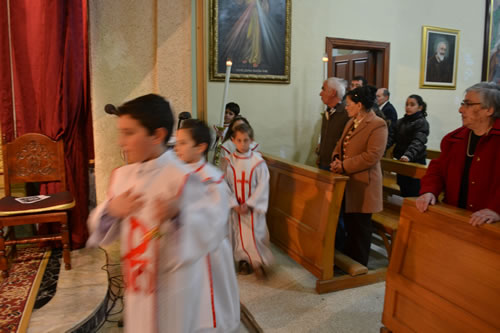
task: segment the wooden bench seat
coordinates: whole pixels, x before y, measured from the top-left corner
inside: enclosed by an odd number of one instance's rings
[[[389,257],[390,259],[392,252],[392,244],[396,236],[399,224],[400,211],[401,207],[391,204],[387,202],[384,202],[384,210],[381,212],[372,214],[372,220],[374,227],[376,233],[381,237],[383,241]]]
[[[401,207],[389,201],[392,195],[400,195],[400,191],[396,181],[396,174],[400,174],[411,177],[421,179],[426,173],[427,167],[424,165],[414,163],[402,162],[389,158],[385,157],[381,159],[381,165],[383,172],[383,189],[384,209],[383,211],[372,215],[372,221],[376,233],[381,236],[390,259],[392,251],[392,244],[396,236],[399,224],[400,212]]]

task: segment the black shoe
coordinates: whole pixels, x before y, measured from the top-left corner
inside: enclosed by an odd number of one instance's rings
[[[251,273],[252,271],[250,266],[248,262],[241,260],[243,261],[239,261],[239,266],[238,264],[239,272],[239,273],[243,275],[247,275]]]

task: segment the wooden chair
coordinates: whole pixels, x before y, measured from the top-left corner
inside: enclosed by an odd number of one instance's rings
[[[16,244],[27,244],[58,240],[62,241],[63,247],[63,257],[66,270],[71,269],[70,254],[70,240],[68,228],[68,211],[76,205],[73,197],[67,189],[64,160],[63,140],[55,141],[44,135],[36,134],[26,134],[3,146],[5,197],[0,200],[0,268],[3,277],[8,277],[8,268],[6,254],[6,246],[11,245],[15,250]],[[26,204],[18,202],[15,197],[11,196],[11,189],[13,184],[26,183],[45,183],[47,182],[59,182],[61,192],[51,194],[45,199],[37,202]],[[42,223],[61,223],[61,230],[59,234],[28,237],[16,239],[15,235],[5,238],[3,228],[24,225],[32,225]]]

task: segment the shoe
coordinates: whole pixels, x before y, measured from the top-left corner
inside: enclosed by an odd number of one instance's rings
[[[248,262],[241,260],[243,261],[239,261],[239,266],[238,264],[239,272],[242,275],[249,275],[252,271],[250,266]]]

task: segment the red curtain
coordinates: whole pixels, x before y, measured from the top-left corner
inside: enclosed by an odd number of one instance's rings
[[[77,204],[71,215],[72,248],[83,247],[88,236],[86,221],[88,214],[88,167],[89,159],[93,158],[92,125],[89,101],[87,41],[87,0],[7,0],[10,5],[10,47],[12,58],[13,85],[17,135],[32,132],[42,133],[56,140],[62,138],[65,144],[66,172],[69,189],[75,197]],[[8,117],[8,102],[6,98],[2,98],[0,110],[2,118],[2,131],[8,139],[13,131],[4,117]],[[4,55],[9,55],[9,49],[5,50],[4,39],[7,34],[7,48],[9,30],[4,28],[4,9],[0,13],[2,17],[1,41],[2,69],[4,66]],[[4,81],[12,81],[2,70],[2,97]],[[42,187],[42,191],[51,192],[55,190],[54,186]]]
[[[13,139],[14,135],[13,106],[12,97],[11,74],[9,43],[9,36],[8,32],[9,28],[8,21],[8,5],[6,1],[0,1],[0,79],[0,113],[2,138],[2,142],[9,142]]]

